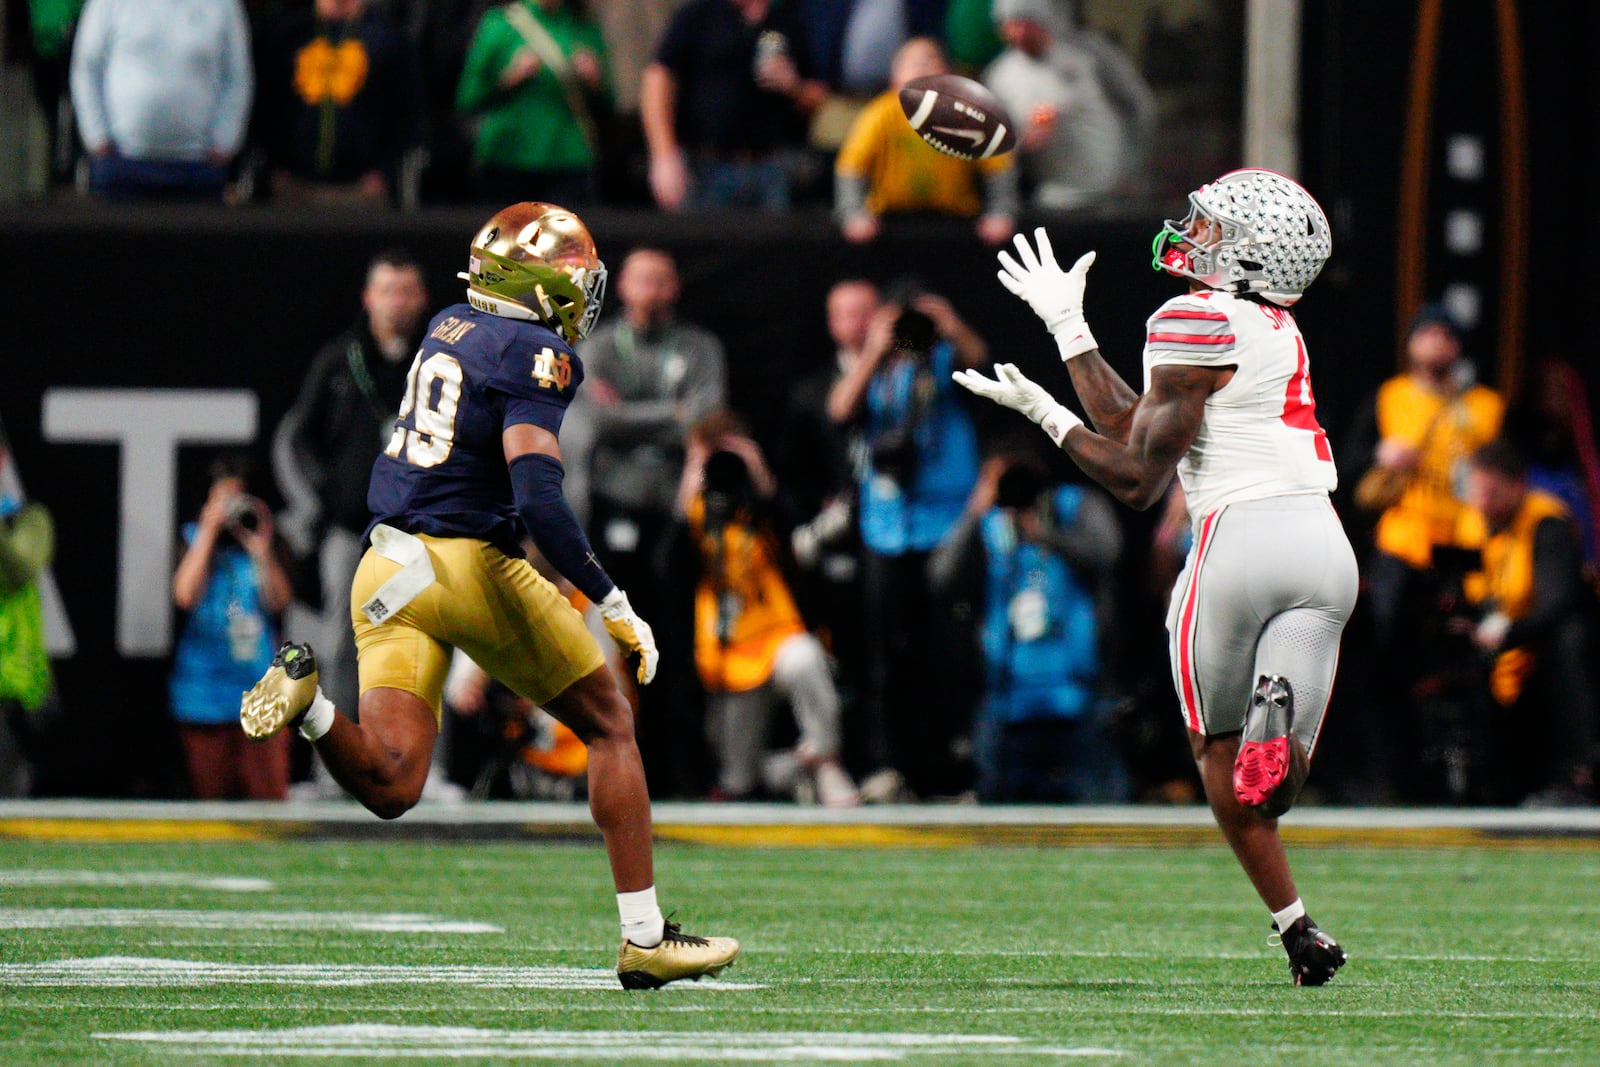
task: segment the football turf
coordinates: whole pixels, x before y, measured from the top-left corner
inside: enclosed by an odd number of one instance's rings
[[[1059,1063],[1382,1064],[1600,1063],[1600,852],[1593,841],[1519,840],[1502,847],[1299,847],[1292,856],[1310,913],[1348,948],[1352,960],[1329,987],[1293,989],[1281,949],[1268,941],[1268,918],[1222,844],[1202,835],[1174,831],[1170,847],[1073,845],[943,843],[944,847],[782,847],[663,841],[657,859],[663,903],[689,931],[739,936],[745,953],[720,979],[629,994],[615,985],[615,913],[599,843],[565,838],[491,841],[232,834],[224,824],[207,833],[88,843],[38,833],[0,839],[0,1064],[343,1063],[869,1063],[1023,1065]],[[727,840],[761,840],[759,827]]]

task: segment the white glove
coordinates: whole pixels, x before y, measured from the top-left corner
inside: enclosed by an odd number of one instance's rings
[[[626,654],[638,653],[637,679],[641,685],[650,683],[656,672],[659,656],[652,629],[632,608],[625,593],[619,588],[615,588],[598,604],[606,631]]]
[[[1002,249],[997,255],[1002,268],[997,276],[1002,285],[1015,295],[1024,300],[1041,319],[1056,340],[1063,362],[1098,347],[1083,316],[1083,300],[1087,273],[1095,258],[1093,251],[1082,254],[1069,271],[1063,272],[1055,259],[1050,241],[1044,227],[1038,227],[1033,234],[1039,251],[1036,256],[1023,234],[1015,234],[1014,241],[1021,262]]]
[[[999,364],[995,366],[996,378],[992,380],[974,370],[966,369],[954,373],[953,378],[960,385],[973,393],[1020,412],[1042,427],[1059,448],[1071,428],[1083,425],[1082,420],[1058,402],[1043,388],[1029,379],[1013,364]]]

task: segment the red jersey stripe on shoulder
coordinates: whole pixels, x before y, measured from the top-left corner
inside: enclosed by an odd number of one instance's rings
[[[1231,334],[1210,336],[1197,334],[1163,333],[1152,332],[1147,335],[1147,343],[1200,344],[1219,346],[1234,345],[1237,336]]]
[[[1169,319],[1192,320],[1219,321],[1224,322],[1228,321],[1228,315],[1223,312],[1207,310],[1176,308],[1159,312],[1154,316],[1158,320]]]

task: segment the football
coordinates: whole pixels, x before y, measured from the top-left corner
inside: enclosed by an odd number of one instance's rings
[[[911,126],[923,140],[940,152],[965,160],[987,158],[1013,150],[1017,140],[1014,124],[994,95],[982,84],[970,78],[952,74],[941,74],[912,79],[899,90],[899,101]]]

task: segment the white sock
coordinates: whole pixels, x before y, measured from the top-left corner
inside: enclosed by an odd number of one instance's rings
[[[335,717],[335,708],[332,702],[326,698],[319,686],[311,705],[300,721],[299,732],[307,741],[316,742],[330,730]]]
[[[640,948],[651,948],[661,943],[664,933],[664,919],[657,903],[655,886],[643,890],[631,892],[619,892],[617,896],[622,936]]]
[[[1306,910],[1300,898],[1296,898],[1293,902],[1280,911],[1273,913],[1273,918],[1279,932],[1285,931],[1297,920],[1306,914]]]

